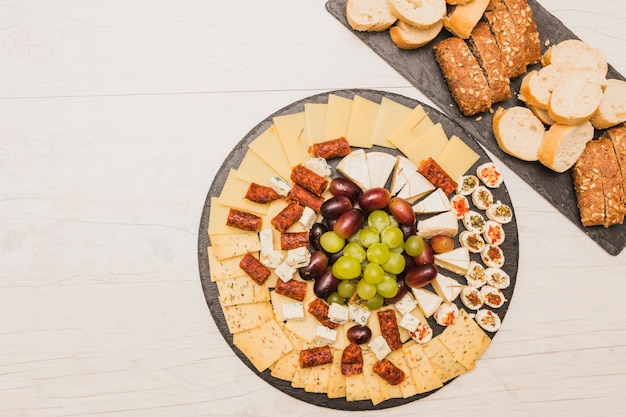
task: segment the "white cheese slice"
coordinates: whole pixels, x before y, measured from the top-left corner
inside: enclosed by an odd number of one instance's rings
[[[345,323],[349,318],[349,311],[348,307],[337,303],[332,303],[329,307],[328,317],[331,322],[339,324]]]
[[[337,331],[322,325],[317,325],[315,332],[314,343],[321,345],[329,345],[333,343],[337,338]]]
[[[371,188],[376,187],[384,187],[396,164],[396,158],[387,153],[381,152],[368,152],[366,156],[370,179],[370,184]]]
[[[312,209],[308,207],[304,207],[303,213],[298,221],[303,227],[304,229],[308,231],[315,222],[317,218],[317,214]]]
[[[419,288],[412,288],[412,292],[417,302],[425,317],[431,317],[443,301],[443,298],[436,294],[432,292],[425,289]]]
[[[337,170],[360,187],[363,191],[371,188],[370,177],[367,162],[365,151],[362,149],[358,149],[345,156],[337,165]]]
[[[388,344],[381,334],[371,340],[368,346],[374,354],[378,360],[384,359],[388,354],[392,352]]]
[[[371,311],[365,308],[359,306],[355,304],[349,304],[349,320],[353,321],[358,324],[364,326],[367,324],[369,319],[371,315]]]
[[[296,271],[296,269],[287,264],[286,260],[285,262],[282,262],[279,266],[275,268],[275,272],[278,277],[283,281],[286,282],[290,281],[293,277]]]
[[[434,255],[434,263],[439,266],[460,275],[464,275],[468,272],[470,264],[470,257],[468,248],[462,246],[452,250],[452,251]]]
[[[274,176],[270,178],[270,187],[278,194],[283,196],[287,196],[293,187],[285,180],[278,176]]]
[[[286,261],[288,265],[294,268],[300,268],[308,265],[310,261],[311,255],[307,247],[300,247],[299,248],[291,249],[287,251],[287,257]]]
[[[410,293],[406,293],[403,297],[394,304],[395,309],[401,314],[405,315],[414,310],[417,306],[417,302],[414,298]]]
[[[463,286],[453,278],[444,275],[440,273],[438,273],[435,279],[431,283],[437,294],[445,300],[446,302],[451,303],[456,299],[462,290]]]
[[[418,168],[416,164],[415,164],[407,158],[399,154],[396,158],[396,164],[392,176],[392,180],[390,190],[391,194],[394,195],[398,193],[404,186],[412,175],[413,172],[417,172]]]
[[[282,304],[282,310],[283,316],[285,320],[304,320],[304,311],[303,304],[299,302],[295,303]]]
[[[401,327],[409,331],[410,332],[415,332],[415,331],[420,323],[420,321],[417,317],[410,313],[409,313],[402,315],[402,318],[398,324]]]
[[[416,171],[411,173],[408,178],[406,183],[398,193],[398,197],[401,197],[411,202],[416,200],[422,197],[435,189],[434,185],[427,180],[423,175]]]
[[[436,190],[423,199],[416,203],[413,207],[415,213],[422,214],[433,214],[451,210],[451,206],[450,201],[445,193],[442,189],[438,188]]]
[[[314,157],[315,158],[310,158],[304,161],[302,165],[310,170],[323,177],[331,176],[331,167],[324,158]]]
[[[417,227],[419,236],[428,239],[438,235],[444,235],[452,237],[458,233],[458,220],[455,213],[451,211],[447,211],[438,214],[426,219],[418,221]]]

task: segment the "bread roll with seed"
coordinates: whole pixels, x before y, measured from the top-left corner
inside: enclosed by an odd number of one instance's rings
[[[605,90],[599,105],[595,113],[592,117],[591,121],[596,129],[606,129],[617,125],[626,121],[626,81],[615,79],[608,79]]]
[[[548,109],[549,116],[558,123],[570,125],[576,125],[586,121],[590,120],[598,108],[603,96],[603,91],[606,81],[599,73],[585,69],[570,70],[563,74],[556,84],[551,94]]]
[[[401,20],[399,20],[395,25],[390,28],[390,35],[392,40],[396,46],[402,49],[407,50],[415,49],[423,46],[427,44],[435,38],[439,34],[443,27],[443,21],[438,22],[429,28],[425,29],[419,28]]]
[[[388,0],[389,7],[391,11],[397,18],[420,28],[426,29],[443,19],[446,13],[446,4],[445,0],[421,0],[418,4],[412,0]]]
[[[396,22],[397,18],[392,14],[387,2],[387,0],[348,0],[346,6],[346,17],[348,22],[353,29],[359,31],[383,31],[387,29]]]
[[[545,132],[545,128],[542,122],[527,107],[519,106],[516,106],[506,109],[499,107],[496,111],[493,117],[492,126],[495,137],[500,148],[506,153],[522,160],[529,161],[537,161],[539,150],[543,141]]]
[[[579,125],[571,126],[572,125],[553,124],[545,134],[538,153],[538,161],[555,172],[561,173],[571,168],[582,153],[585,148],[587,142],[593,139],[594,135],[594,129],[590,122],[586,121]]]
[[[467,3],[458,5],[452,8],[450,13],[444,17],[443,26],[453,34],[461,38],[465,39],[469,38],[473,30],[482,17],[490,0],[473,0]]]

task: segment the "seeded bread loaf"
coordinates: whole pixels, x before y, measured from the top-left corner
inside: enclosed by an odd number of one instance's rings
[[[621,125],[610,128],[603,133],[602,138],[608,138],[611,142],[616,155],[619,168],[619,173],[621,177],[622,186],[626,195],[626,126],[622,123]],[[625,200],[623,211],[626,215],[626,200]]]
[[[464,4],[451,7],[449,12],[444,18],[444,27],[453,34],[461,38],[466,39],[468,38],[482,17],[490,0],[473,0]]]
[[[439,21],[432,26],[426,29],[416,27],[402,20],[398,20],[397,23],[390,28],[390,36],[395,45],[400,48],[406,50],[415,49],[425,45],[434,39],[440,32],[443,26],[443,22]]]
[[[397,19],[391,12],[386,0],[348,0],[346,6],[346,17],[348,22],[353,29],[359,31],[384,31],[394,24]]]
[[[468,40],[468,46],[483,69],[489,85],[493,92],[492,102],[496,103],[510,98],[512,94],[511,91],[509,78],[504,75],[504,68],[499,48],[493,35],[488,25],[483,22],[479,22],[472,32]]]
[[[499,146],[504,152],[517,158],[527,161],[537,161],[539,150],[543,141],[545,132],[545,128],[543,124],[527,107],[519,106],[515,106],[506,109],[499,107],[494,114],[492,124],[493,132]]]
[[[523,44],[523,52],[526,66],[539,62],[542,57],[540,36],[537,28],[532,9],[526,0],[503,0],[516,25],[521,38],[521,44]]]
[[[594,129],[590,122],[586,121],[579,125],[571,126],[558,124],[553,124],[545,134],[538,152],[538,161],[555,172],[561,173],[572,167],[585,148],[587,142],[593,139],[594,135]]]
[[[466,116],[474,115],[485,111],[491,107],[493,94],[483,71],[465,41],[457,37],[450,37],[439,42],[433,47],[435,58],[442,72],[444,78],[454,99],[462,113]]]
[[[505,75],[512,79],[523,75],[526,71],[526,62],[524,52],[525,47],[523,33],[517,26],[511,14],[505,4],[502,0],[491,0],[484,14],[485,20],[490,26],[500,48],[505,69]]]
[[[605,224],[605,207],[603,187],[599,168],[597,166],[602,157],[602,152],[600,144],[596,139],[588,142],[584,150],[572,168],[572,175],[577,204],[581,221],[584,226],[596,226]]]

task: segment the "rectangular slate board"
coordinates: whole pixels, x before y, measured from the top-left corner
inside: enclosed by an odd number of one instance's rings
[[[326,10],[419,90],[431,99],[440,109],[464,128],[475,140],[501,160],[587,235],[611,255],[618,255],[626,245],[626,225],[616,225],[606,228],[601,226],[585,227],[581,224],[570,171],[560,174],[554,172],[537,162],[528,162],[517,159],[506,154],[498,147],[491,127],[493,118],[490,112],[470,117],[463,116],[452,97],[435,60],[432,45],[451,35],[444,29],[430,44],[415,50],[407,51],[397,48],[390,38],[388,31],[380,32],[360,32],[352,30],[345,17],[346,0],[329,0],[326,4]],[[563,23],[547,11],[536,0],[527,0],[534,14],[544,50],[547,39],[552,44],[568,39],[579,39]],[[513,97],[494,106],[500,105],[505,108],[523,104],[516,97],[521,81],[521,77],[511,82]],[[625,79],[610,64],[607,78]],[[528,70],[540,67],[536,64]]]

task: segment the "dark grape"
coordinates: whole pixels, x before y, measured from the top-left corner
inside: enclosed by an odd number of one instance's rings
[[[405,282],[409,287],[416,288],[420,288],[426,285],[432,281],[437,275],[437,269],[434,264],[424,264],[422,265],[417,265],[406,272],[405,277]]]
[[[372,334],[371,329],[366,326],[357,325],[352,327],[347,330],[347,337],[349,341],[358,344],[364,344],[370,341]]]
[[[327,267],[322,273],[322,274],[315,279],[314,284],[314,292],[317,297],[324,299],[328,297],[337,290],[340,280],[333,275],[331,267]]]
[[[352,203],[350,199],[346,196],[338,195],[340,196],[335,196],[325,201],[321,206],[320,210],[320,214],[327,219],[337,219],[343,214],[352,208]]]
[[[401,225],[411,225],[415,223],[415,212],[411,204],[404,199],[399,197],[393,197],[389,203],[388,207],[390,212],[396,219]]]
[[[422,251],[419,255],[415,256],[414,255],[414,260],[417,265],[431,264],[434,263],[434,253],[431,246],[429,242],[425,241],[424,242],[424,247]]]
[[[340,177],[332,179],[329,185],[329,189],[330,193],[334,196],[343,196],[348,197],[351,201],[355,201],[361,193],[361,189],[355,184],[351,181],[346,178]]]
[[[389,203],[391,199],[391,194],[387,189],[380,187],[374,187],[363,192],[359,197],[358,201],[360,206],[364,211],[369,212],[379,209],[385,208]]]
[[[305,280],[310,280],[315,279],[321,275],[324,271],[328,265],[328,258],[326,254],[322,251],[314,251],[311,255],[310,261],[308,265],[303,267],[298,270],[301,278]]]
[[[328,254],[328,263],[331,267],[341,256],[343,256],[343,249],[336,253]]]
[[[333,229],[335,233],[344,239],[346,239],[353,235],[364,225],[365,221],[365,217],[363,213],[359,210],[354,208],[349,210],[343,214],[339,217],[334,225]]]
[[[404,240],[406,240],[411,236],[416,234],[417,232],[416,225],[415,221],[413,224],[407,225],[400,224],[400,229],[402,230],[403,234]]]
[[[314,223],[311,227],[309,234],[309,242],[312,247],[317,251],[322,250],[320,243],[320,239],[321,235],[328,231],[328,227],[322,223]]]
[[[404,278],[398,278],[397,282],[398,284],[398,291],[394,297],[389,298],[385,298],[385,303],[388,304],[393,304],[397,302],[403,297],[407,294],[409,287],[407,286]]]

